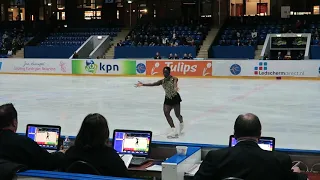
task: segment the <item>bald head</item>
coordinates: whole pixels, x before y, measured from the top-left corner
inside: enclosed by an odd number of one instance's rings
[[[251,113],[246,113],[248,114],[240,115],[238,116],[235,122],[234,127],[234,134],[237,139],[240,138],[246,137],[255,138],[260,138],[261,134],[261,124],[259,119],[256,115]]]

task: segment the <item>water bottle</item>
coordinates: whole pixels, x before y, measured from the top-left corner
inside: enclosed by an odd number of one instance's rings
[[[63,142],[63,149],[66,150],[70,147],[70,140],[68,136],[66,136]]]

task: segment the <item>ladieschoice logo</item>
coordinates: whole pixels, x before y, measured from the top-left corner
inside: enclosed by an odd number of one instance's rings
[[[86,60],[86,64],[85,69],[86,71],[94,74],[96,73],[98,67],[93,60]]]
[[[241,66],[237,64],[233,64],[230,68],[230,70],[231,74],[235,75],[239,75],[241,72]]]
[[[302,76],[304,75],[304,71],[278,71],[270,70],[268,67],[268,62],[259,62],[258,66],[255,66],[254,69],[254,74],[260,76]]]

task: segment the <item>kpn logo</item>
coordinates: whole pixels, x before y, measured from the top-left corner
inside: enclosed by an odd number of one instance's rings
[[[99,65],[97,64],[92,60],[87,60],[86,63],[86,68],[85,66],[86,71],[94,74],[98,71],[96,70],[102,71],[108,73],[115,71],[119,71],[119,65],[105,64],[101,62],[99,62]]]
[[[97,70],[98,66],[95,64],[93,60],[87,60],[86,63],[85,70],[88,72],[95,74]]]

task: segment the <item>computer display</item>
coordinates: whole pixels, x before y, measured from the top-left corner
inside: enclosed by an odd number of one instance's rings
[[[141,131],[121,130],[115,130],[113,136],[113,148],[120,154],[131,154],[137,156],[147,156],[149,155],[151,139],[152,139],[152,133],[149,131]]]
[[[271,137],[261,137],[259,140],[258,145],[259,145],[261,149],[269,151],[273,151],[275,147],[275,139]],[[235,136],[230,136],[230,140],[229,145],[231,147],[235,146],[238,142],[234,137]]]
[[[61,128],[60,126],[40,125],[27,125],[26,133],[27,137],[31,138],[33,140],[40,146],[45,149],[50,150],[59,150],[59,142],[61,130]]]

